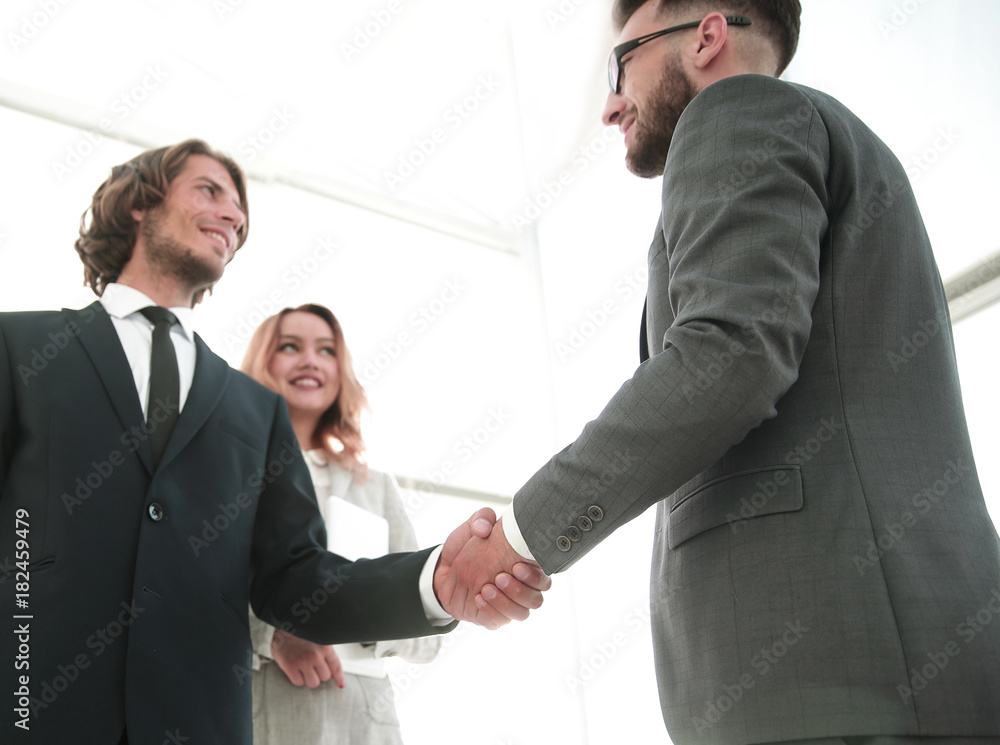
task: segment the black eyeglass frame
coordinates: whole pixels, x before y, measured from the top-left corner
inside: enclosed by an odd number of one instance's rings
[[[679,25],[645,35],[623,43],[613,48],[608,62],[609,84],[613,93],[620,94],[621,87],[622,67],[621,61],[623,56],[649,41],[677,31],[698,27],[703,21],[696,21]],[[728,25],[741,26],[748,26],[752,24],[751,18],[740,15],[725,16]]]

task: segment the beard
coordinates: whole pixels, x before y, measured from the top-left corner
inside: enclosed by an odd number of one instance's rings
[[[626,156],[626,165],[633,174],[645,178],[651,178],[663,175],[666,160],[674,131],[681,114],[698,92],[684,71],[678,54],[669,59],[658,85],[653,91],[646,106],[646,112],[640,116],[637,112],[632,132],[633,143]]]
[[[222,272],[218,267],[196,254],[188,247],[173,238],[163,230],[163,214],[162,207],[157,207],[150,210],[141,224],[140,232],[146,246],[146,251],[149,263],[163,275],[173,278],[183,287],[198,291],[209,287],[221,278]]]

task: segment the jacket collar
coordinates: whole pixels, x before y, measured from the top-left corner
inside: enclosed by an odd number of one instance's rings
[[[98,373],[120,421],[123,433],[144,425],[141,406],[128,362],[113,324],[104,307],[98,300],[81,310],[62,309],[68,319],[78,327],[77,337]],[[213,353],[199,336],[195,333],[196,363],[192,387],[160,463],[161,468],[167,465],[191,440],[205,423],[220,401],[228,384],[231,371],[227,363]],[[136,451],[149,472],[153,473],[152,454],[147,440],[145,445]]]

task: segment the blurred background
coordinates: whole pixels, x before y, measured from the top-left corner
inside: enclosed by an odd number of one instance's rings
[[[0,264],[5,282],[0,311],[83,306],[93,300],[72,247],[81,215],[111,167],[144,150],[196,136],[232,154],[250,174],[251,234],[214,293],[196,312],[196,327],[211,347],[236,366],[257,323],[282,307],[319,301],[338,314],[373,409],[366,431],[372,465],[397,474],[422,544],[437,543],[482,503],[501,511],[513,493],[550,455],[570,442],[636,368],[647,249],[659,214],[659,184],[627,173],[620,135],[599,123],[607,92],[606,61],[613,40],[609,0],[364,0],[283,4],[254,0],[7,0],[0,16]],[[1000,323],[1000,254],[992,221],[997,199],[1000,52],[995,42],[1000,6],[990,0],[805,0],[799,51],[784,78],[827,91],[846,103],[884,139],[907,167],[949,292],[965,401],[981,479],[995,521],[1000,515],[996,324]],[[431,666],[393,665],[392,676],[407,743],[607,743],[627,732],[631,742],[669,742],[660,717],[649,635],[647,581],[653,526],[649,512],[622,529],[556,581],[544,607],[529,622],[493,633],[461,626]]]

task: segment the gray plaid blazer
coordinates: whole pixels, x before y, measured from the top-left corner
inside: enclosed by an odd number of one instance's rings
[[[662,212],[649,253],[645,343],[652,353],[573,444],[552,458],[514,497],[514,515],[533,553],[548,573],[564,570],[618,527],[654,504],[658,505],[651,579],[653,643],[664,720],[674,743],[745,743],[856,735],[1000,735],[1000,549],[979,485],[965,420],[946,300],[930,243],[904,169],[887,147],[843,105],[825,94],[764,76],[744,75],[717,82],[698,94],[679,119],[663,175]]]

